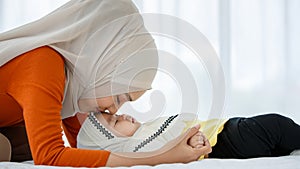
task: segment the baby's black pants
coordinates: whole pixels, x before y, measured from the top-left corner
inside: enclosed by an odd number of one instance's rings
[[[224,128],[217,138],[217,143],[212,149],[212,153],[209,154],[209,158],[243,158],[266,157],[273,157],[280,156],[289,155],[293,150],[300,149],[300,126],[293,121],[289,118],[276,114],[266,114],[248,118],[244,118],[240,117],[230,119],[225,123]]]

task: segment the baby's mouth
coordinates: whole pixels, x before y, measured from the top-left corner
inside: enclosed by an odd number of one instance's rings
[[[125,117],[133,123],[136,123],[136,119],[130,116]]]

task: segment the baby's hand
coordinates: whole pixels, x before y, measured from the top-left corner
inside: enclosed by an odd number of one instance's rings
[[[202,132],[201,131],[197,131],[199,132],[197,133],[189,139],[188,143],[191,147],[196,148],[200,148],[204,146],[206,138]]]

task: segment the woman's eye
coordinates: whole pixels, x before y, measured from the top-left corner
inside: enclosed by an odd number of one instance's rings
[[[118,120],[116,120],[115,122],[115,126],[117,124]]]

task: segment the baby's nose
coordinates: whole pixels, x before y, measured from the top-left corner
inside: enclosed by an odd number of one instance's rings
[[[126,115],[122,114],[123,115],[117,115],[117,119],[120,120],[126,120]]]
[[[123,120],[131,121],[132,120],[131,117],[125,114],[123,114],[119,117]]]

